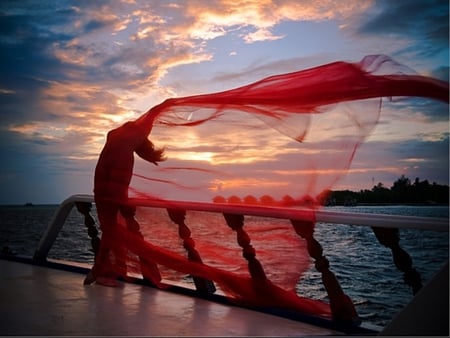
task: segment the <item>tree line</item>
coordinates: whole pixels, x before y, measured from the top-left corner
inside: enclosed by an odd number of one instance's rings
[[[363,203],[382,204],[449,204],[449,186],[437,184],[434,181],[431,185],[428,180],[421,181],[418,177],[413,182],[408,178],[403,175],[396,180],[390,188],[385,187],[382,183],[379,183],[370,190],[366,189],[355,192],[349,190],[331,191],[324,201],[324,205],[354,205]]]

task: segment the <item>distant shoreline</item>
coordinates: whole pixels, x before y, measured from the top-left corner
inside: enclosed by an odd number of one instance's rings
[[[396,203],[357,203],[354,205],[347,205],[341,204],[329,205],[326,207],[341,207],[343,206],[348,207],[369,206],[449,206],[449,204],[445,203],[428,203],[424,202],[420,203],[403,203],[400,202]]]
[[[50,203],[36,204],[30,203],[32,204],[25,203],[27,204],[0,204],[0,207],[7,207],[26,208],[45,207],[57,207],[60,205],[57,203]]]

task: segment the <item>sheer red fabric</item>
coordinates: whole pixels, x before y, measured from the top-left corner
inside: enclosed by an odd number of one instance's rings
[[[348,169],[355,151],[376,125],[379,117],[382,97],[405,96],[422,96],[448,101],[448,83],[416,75],[404,74],[408,69],[383,56],[370,56],[355,64],[339,62],[297,72],[273,76],[240,88],[218,93],[170,99],[151,109],[135,122],[139,125],[154,124],[151,139],[159,145],[166,146],[168,161],[157,168],[150,168],[145,164],[137,163],[131,185],[134,195],[144,194],[148,197],[172,200],[190,200],[207,202],[229,200],[250,203],[254,202],[283,204],[308,200],[316,200],[320,193],[330,188]]]
[[[186,221],[192,237],[185,240],[184,245],[194,247],[201,259],[187,259],[176,227],[167,214],[154,208],[143,208],[153,200],[166,201],[169,209],[171,200],[235,205],[288,207],[298,205],[317,207],[324,195],[348,169],[356,150],[377,124],[383,97],[418,96],[449,102],[448,83],[416,74],[385,56],[368,56],[358,63],[337,62],[314,68],[270,77],[243,87],[217,93],[169,99],[154,107],[135,121],[131,121],[110,132],[96,168],[94,190],[98,215],[102,230],[102,248],[94,267],[95,275],[123,276],[128,271],[140,271],[157,286],[168,271],[178,271],[169,277],[181,278],[188,274],[214,281],[233,300],[253,306],[277,306],[325,316],[331,314],[327,304],[302,298],[294,291],[299,279],[310,263],[305,243],[297,236],[288,222],[277,221],[265,224],[263,219],[247,220],[243,229],[232,230],[219,215],[206,213],[190,214]],[[147,145],[149,133],[155,147],[165,147],[166,160],[159,163],[151,158],[152,144]],[[266,275],[257,277],[248,269],[256,260],[262,265]]]

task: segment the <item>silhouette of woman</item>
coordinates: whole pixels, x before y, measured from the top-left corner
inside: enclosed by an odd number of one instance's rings
[[[126,276],[125,249],[118,244],[113,242],[115,229],[117,225],[119,213],[125,219],[128,229],[140,235],[139,225],[134,218],[135,208],[128,203],[128,188],[133,175],[134,159],[134,152],[143,159],[156,165],[161,161],[165,161],[164,148],[156,149],[151,141],[147,138],[152,129],[154,117],[162,105],[153,107],[145,120],[127,122],[115,129],[108,132],[107,139],[96,166],[94,180],[94,195],[102,236],[100,247],[93,267],[85,279],[84,284],[90,284],[94,282],[110,286],[116,286],[116,279],[119,275]],[[150,274],[149,278],[155,283],[159,282],[160,277]]]

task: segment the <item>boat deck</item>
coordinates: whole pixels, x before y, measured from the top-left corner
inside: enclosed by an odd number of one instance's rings
[[[84,274],[0,259],[0,335],[84,336],[99,336],[103,335],[128,336],[291,336],[338,335],[342,333],[317,326],[252,310],[168,291],[163,291],[143,285],[121,282],[119,287],[113,288],[94,284],[89,286],[83,286]]]

